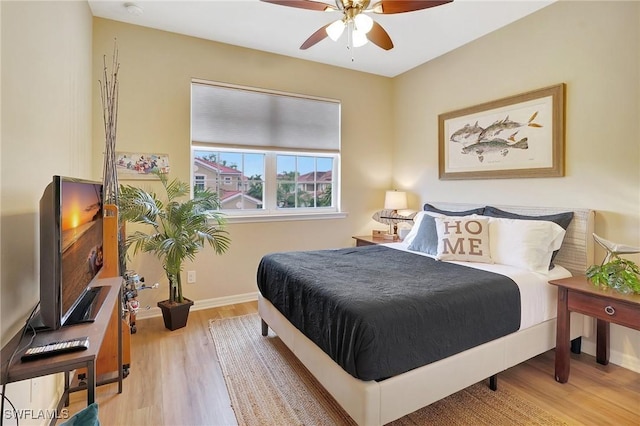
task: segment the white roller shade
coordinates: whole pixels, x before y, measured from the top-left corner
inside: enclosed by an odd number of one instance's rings
[[[293,95],[267,92],[244,88],[198,83],[192,83],[192,142],[197,145],[202,144],[210,144],[263,149],[267,148],[285,150],[312,150],[338,152],[340,148],[340,105],[338,101],[302,97]]]

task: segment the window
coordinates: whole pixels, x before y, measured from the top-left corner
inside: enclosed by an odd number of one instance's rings
[[[284,155],[277,155],[277,204],[278,208],[327,207],[332,207],[333,161],[331,157]]]
[[[194,186],[196,190],[204,190],[206,185],[206,180],[205,182],[206,177],[205,175],[195,174],[194,175]]]
[[[253,216],[313,215],[339,213],[340,104],[336,101],[198,81],[192,83],[192,133],[193,185],[197,188],[207,188],[218,193],[221,205],[220,209],[231,216]]]
[[[217,193],[221,204],[221,210],[250,210],[263,209],[265,165],[265,154],[240,151],[227,151],[199,149],[193,151],[193,160],[194,180],[196,187],[202,182],[202,188],[207,188]]]

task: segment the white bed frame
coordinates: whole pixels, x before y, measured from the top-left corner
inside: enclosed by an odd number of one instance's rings
[[[379,382],[358,380],[346,372],[317,346],[290,323],[270,302],[259,295],[258,306],[260,316],[353,419],[359,425],[383,425],[485,379],[555,347],[556,325],[555,318],[524,330],[519,331],[447,358]],[[561,249],[553,262],[565,267],[574,274],[582,274],[593,261],[593,232],[595,212],[591,210],[496,205],[496,207],[515,213],[530,215],[544,215],[574,210],[574,218],[568,229]],[[591,323],[579,314],[571,313],[571,339],[589,335]],[[481,206],[475,205],[451,203],[431,203],[436,207],[447,210],[464,210]]]

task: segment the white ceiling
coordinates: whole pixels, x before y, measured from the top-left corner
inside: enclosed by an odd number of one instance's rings
[[[391,15],[370,15],[387,31],[396,46],[388,52],[371,43],[353,50],[353,61],[351,52],[346,48],[346,35],[336,42],[327,38],[307,50],[298,48],[313,32],[341,16],[339,12],[320,12],[264,3],[257,0],[206,0],[194,1],[140,0],[130,1],[144,9],[140,17],[129,13],[125,5],[126,1],[116,0],[87,0],[94,16],[192,36],[201,38],[390,77],[400,74],[553,3],[556,0],[505,0],[501,1],[473,0],[455,0],[451,3],[425,10]],[[323,0],[327,3],[334,4],[333,0]]]

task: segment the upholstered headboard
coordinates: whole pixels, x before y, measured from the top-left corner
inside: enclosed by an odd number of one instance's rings
[[[562,246],[553,263],[561,265],[575,275],[583,275],[586,269],[594,263],[594,241],[592,235],[594,231],[595,211],[587,209],[578,209],[550,207],[513,206],[490,204],[493,206],[506,211],[525,215],[538,216],[554,214],[570,211],[574,211],[574,217],[567,230]],[[439,209],[456,211],[482,207],[484,205],[445,202],[428,202]]]

